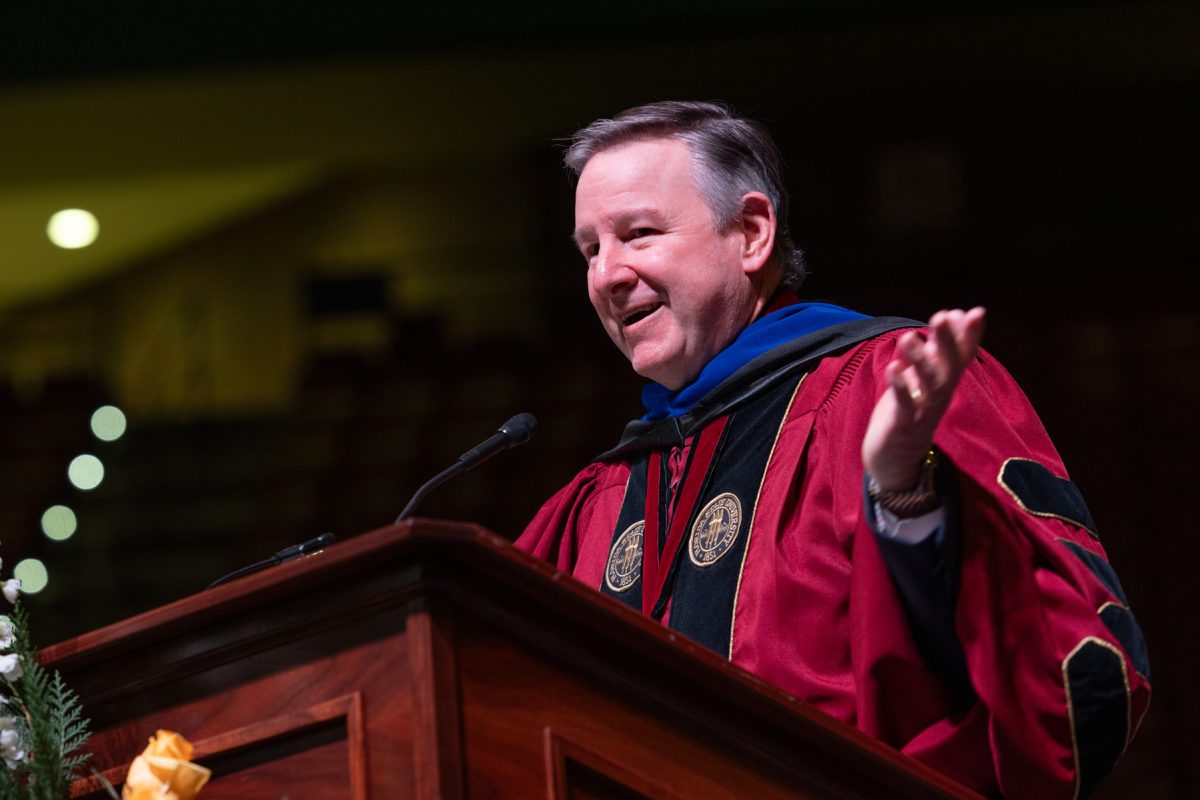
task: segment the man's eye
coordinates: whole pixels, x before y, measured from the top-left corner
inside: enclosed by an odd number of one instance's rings
[[[631,230],[631,238],[639,238],[651,235],[655,233],[654,229],[646,227],[642,227]]]

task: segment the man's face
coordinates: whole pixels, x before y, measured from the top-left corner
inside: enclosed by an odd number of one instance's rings
[[[599,152],[588,161],[579,178],[576,194],[574,237],[588,263],[588,294],[609,336],[630,361],[636,372],[673,390],[686,385],[714,355],[724,349],[753,318],[756,294],[743,266],[744,237],[736,223],[723,232],[715,229],[709,207],[695,184],[691,153],[686,143],[672,139],[652,139],[630,143]]]

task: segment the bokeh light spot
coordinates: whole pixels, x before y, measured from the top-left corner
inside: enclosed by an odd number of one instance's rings
[[[96,240],[99,230],[98,220],[92,213],[82,209],[63,209],[52,215],[47,226],[47,234],[53,244],[64,249],[77,249],[89,246]]]
[[[92,414],[90,424],[93,434],[99,439],[110,442],[118,439],[126,432],[127,422],[124,414],[117,406],[106,405],[99,408]]]
[[[102,463],[96,456],[89,454],[82,454],[73,459],[68,468],[68,478],[74,486],[82,490],[90,490],[96,488],[104,478],[104,468]]]
[[[56,541],[64,541],[68,539],[77,531],[77,519],[75,513],[68,507],[64,505],[54,505],[45,511],[41,519],[42,530],[47,537]]]
[[[27,558],[16,564],[13,570],[13,575],[21,581],[21,593],[26,594],[35,594],[41,592],[48,585],[48,572],[43,562],[34,558]]]

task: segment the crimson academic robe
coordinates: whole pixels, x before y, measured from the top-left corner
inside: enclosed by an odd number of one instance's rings
[[[895,580],[896,562],[873,531],[864,494],[860,448],[870,413],[886,385],[884,366],[894,358],[899,332],[873,321],[864,341],[846,345],[863,326],[849,323],[847,338],[821,333],[757,360],[713,391],[692,413],[655,423],[632,423],[621,446],[589,465],[543,506],[516,544],[584,582],[648,613],[727,656],[733,663],[985,794],[1025,798],[1073,797],[1088,793],[1122,753],[1144,715],[1151,691],[1144,643],[1085,506],[1030,404],[1007,372],[985,352],[967,370],[935,438],[947,495],[948,533],[931,578],[947,588],[949,645]],[[686,533],[660,594],[643,599],[641,536],[652,455],[662,453],[661,483],[681,485],[661,492],[660,510],[665,521],[691,469],[705,470],[705,480],[688,513]],[[714,456],[705,464],[695,458],[696,442],[715,426],[723,426]]]

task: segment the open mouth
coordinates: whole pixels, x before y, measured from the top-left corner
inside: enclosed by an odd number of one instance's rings
[[[656,303],[652,305],[642,308],[623,318],[621,323],[625,326],[630,326],[638,322],[647,317],[662,306],[662,303]]]

